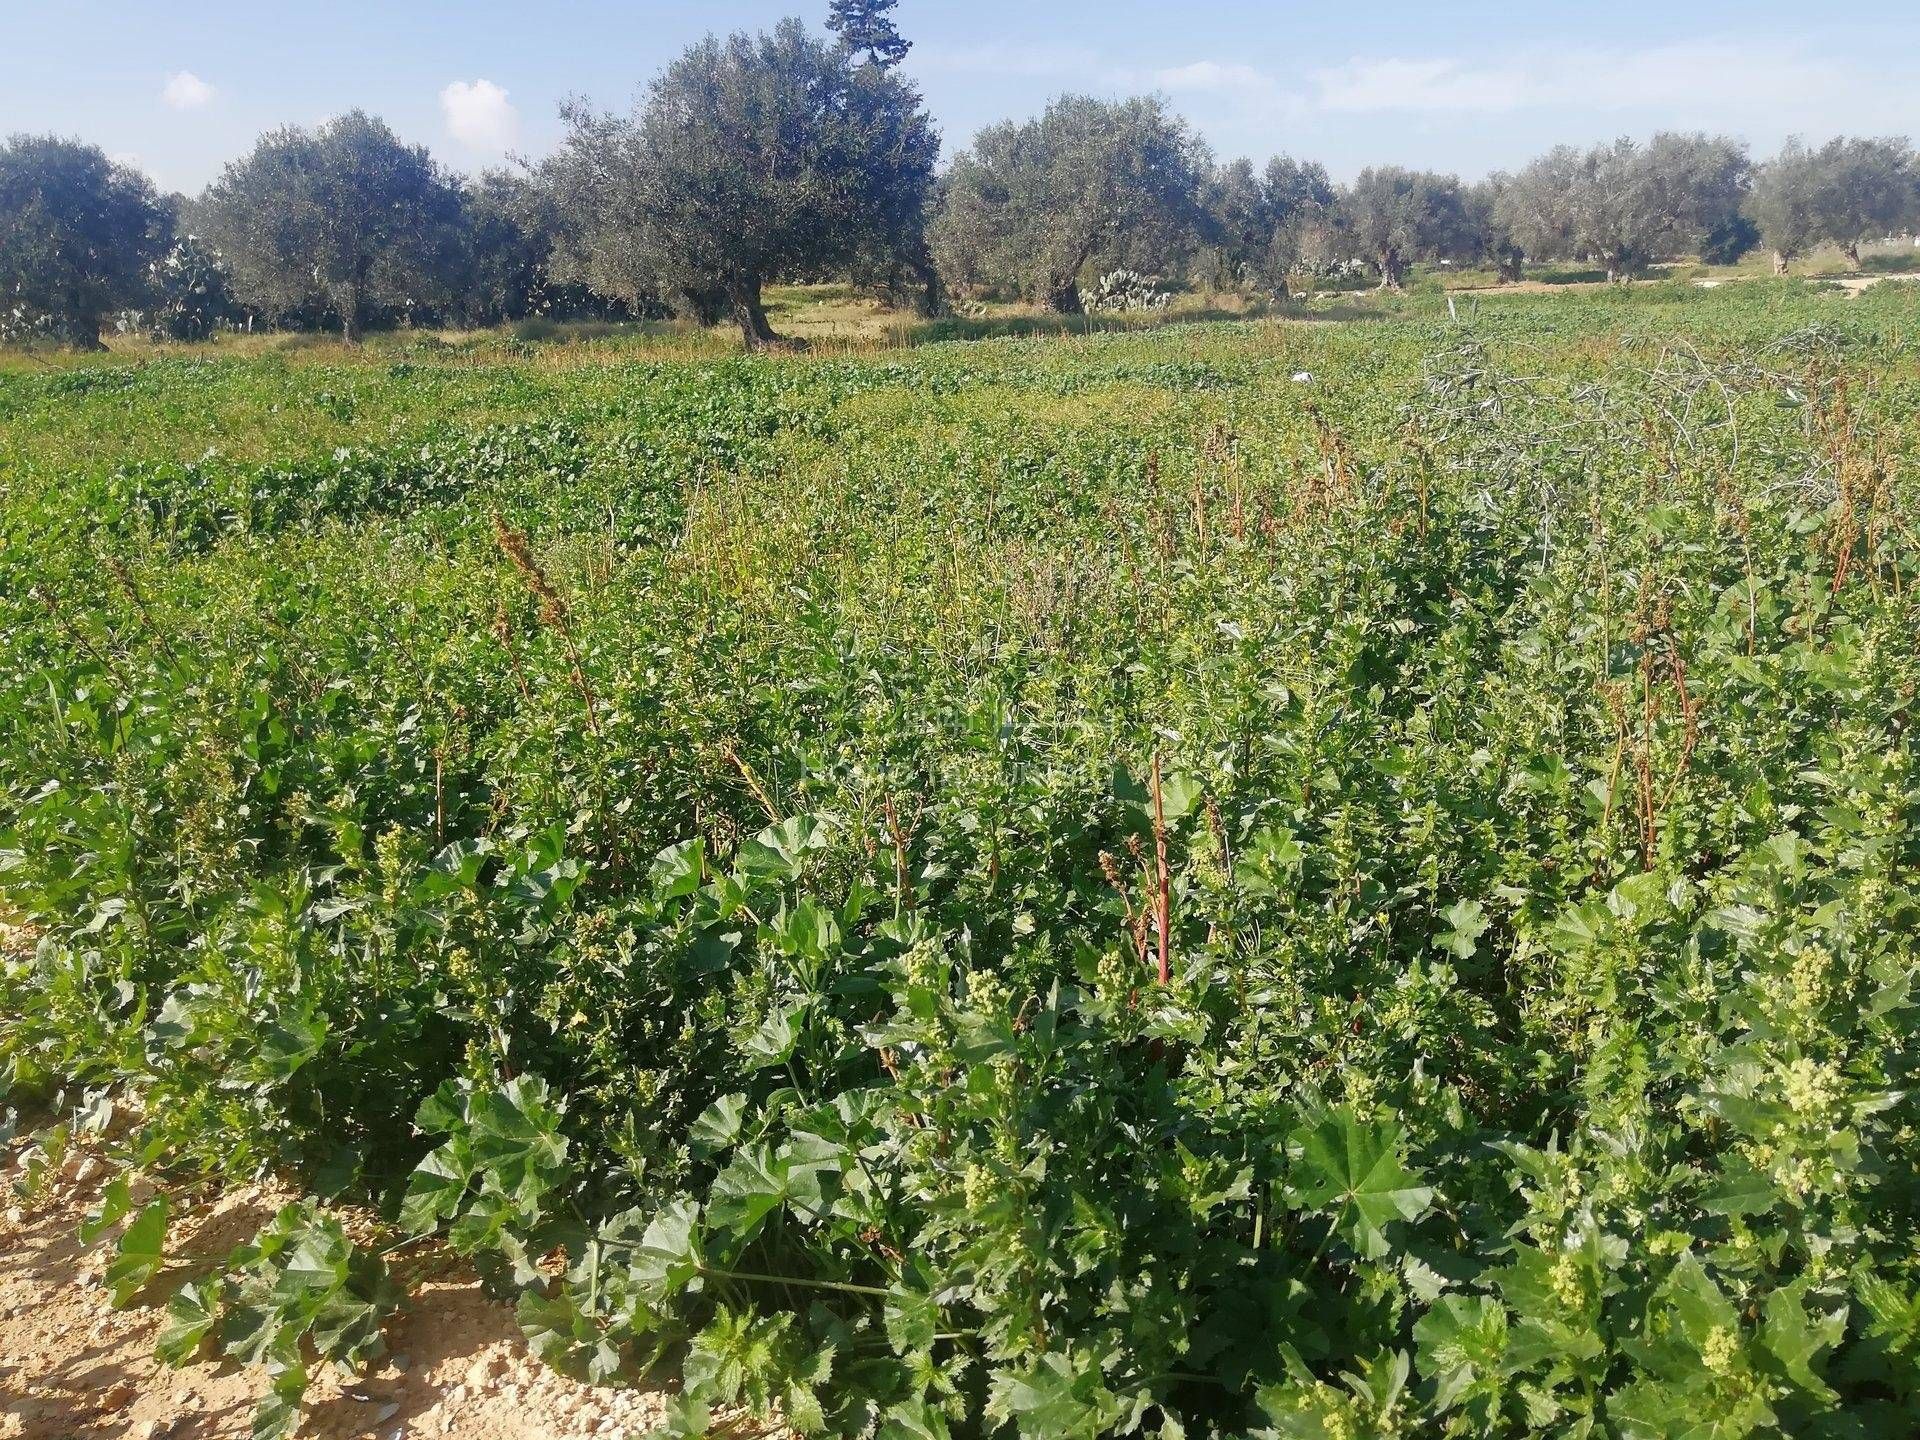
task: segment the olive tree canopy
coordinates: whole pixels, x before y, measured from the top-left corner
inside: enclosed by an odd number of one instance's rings
[[[235,295],[249,305],[273,315],[319,303],[333,312],[348,343],[357,342],[374,313],[442,303],[458,278],[461,196],[422,147],[403,145],[384,122],[356,109],[311,131],[290,127],[263,135],[250,154],[230,164],[207,192],[197,214],[232,270]]]
[[[647,290],[691,300],[704,312],[720,301],[752,347],[775,339],[762,305],[762,287],[771,280],[848,268],[879,251],[922,251],[920,232],[940,143],[915,90],[886,65],[855,62],[851,49],[816,39],[796,20],[785,20],[769,33],[706,39],[690,48],[654,82],[642,112],[633,120],[570,106],[567,139],[549,170],[561,193],[570,262],[590,283],[626,297]]]
[[[1261,173],[1245,158],[1210,170],[1204,179],[1202,203],[1207,217],[1205,240],[1213,265],[1213,283],[1254,283],[1284,295],[1289,273],[1306,258],[1311,233],[1332,218],[1337,195],[1324,167],[1314,163],[1302,163],[1283,155],[1272,158]]]
[[[1820,212],[1820,168],[1817,155],[1797,137],[1789,137],[1778,153],[1756,171],[1747,206],[1765,245],[1772,249],[1774,273],[1785,274],[1789,261],[1811,249],[1826,238]]]
[[[1475,229],[1461,182],[1455,177],[1388,166],[1365,169],[1341,195],[1340,204],[1347,228],[1348,241],[1356,253],[1378,264],[1381,288],[1401,288],[1407,263],[1411,260],[1470,257],[1476,249]]]
[[[151,264],[166,252],[170,238],[169,216],[148,180],[129,168],[112,163],[98,147],[50,136],[15,135],[0,146],[0,336],[43,335],[79,348],[101,349],[100,331],[107,314],[141,301]]]
[[[1495,219],[1531,258],[1588,258],[1604,264],[1609,280],[1622,280],[1661,254],[1696,248],[1736,219],[1745,197],[1750,166],[1742,146],[1723,137],[1665,132],[1643,146],[1624,138],[1583,151],[1564,146],[1554,148],[1520,170],[1497,196]]]
[[[1785,273],[1787,262],[1825,242],[1838,246],[1857,269],[1860,263],[1859,243],[1866,238],[1891,232],[1920,218],[1920,166],[1908,141],[1902,138],[1836,138],[1814,150],[1794,136],[1755,175],[1747,210],[1773,254],[1775,273]]]
[[[1859,245],[1863,240],[1888,233],[1914,222],[1920,209],[1920,166],[1908,141],[1903,138],[1852,138],[1838,138],[1823,146],[1815,158],[1820,178],[1815,208],[1823,238],[1837,244],[1856,268],[1860,265]]]
[[[1041,117],[1022,124],[1006,122],[983,129],[950,168],[934,236],[934,250],[943,275],[1015,290],[1067,314],[1081,311],[1077,282],[1088,263],[1099,257],[1150,271],[1183,254],[1203,221],[1201,183],[1210,160],[1200,140],[1155,97],[1112,102],[1068,94],[1053,101]]]

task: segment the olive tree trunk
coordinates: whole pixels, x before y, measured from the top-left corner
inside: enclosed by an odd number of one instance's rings
[[[72,296],[64,312],[55,317],[51,328],[56,341],[65,347],[84,352],[100,352],[107,348],[100,336],[102,318],[86,306],[77,294]]]
[[[746,275],[730,281],[727,286],[727,302],[732,318],[740,327],[746,349],[760,350],[778,342],[779,337],[771,328],[762,303],[762,281],[758,275]]]
[[[357,283],[349,282],[337,287],[334,301],[339,312],[343,342],[349,346],[357,346],[362,340],[364,329],[361,311],[361,288]]]
[[[1077,274],[1062,281],[1056,281],[1051,284],[1046,299],[1046,308],[1054,313],[1066,315],[1079,315],[1085,313],[1077,283]]]
[[[1781,250],[1775,249],[1772,254],[1773,274],[1778,277],[1785,277],[1789,272],[1788,256]]]
[[[916,259],[913,267],[916,279],[921,287],[916,308],[922,318],[933,319],[945,314],[947,310],[947,298],[938,271],[929,258],[921,257]]]
[[[1398,291],[1403,288],[1404,262],[1396,247],[1383,247],[1379,253],[1379,263],[1381,274],[1379,289]]]
[[[1863,266],[1858,241],[1850,241],[1842,244],[1840,248],[1853,269],[1858,270]]]

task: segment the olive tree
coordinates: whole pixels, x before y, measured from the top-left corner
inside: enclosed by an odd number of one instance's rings
[[[1339,192],[1323,165],[1282,155],[1270,159],[1263,178],[1268,214],[1273,226],[1263,270],[1264,281],[1283,295],[1289,287],[1288,276],[1295,272],[1322,269],[1338,260],[1344,247],[1343,233],[1345,222],[1339,203]]]
[[[1521,169],[1496,199],[1496,219],[1531,258],[1587,258],[1603,264],[1610,282],[1625,279],[1661,255],[1699,247],[1735,220],[1746,195],[1750,166],[1743,148],[1729,139],[1698,134],[1661,133],[1643,146],[1625,137],[1584,151],[1558,146]]]
[[[586,311],[603,314],[607,309],[561,273],[555,257],[559,242],[560,221],[554,191],[537,176],[517,170],[492,169],[483,172],[462,185],[461,278],[451,311],[464,323],[484,325],[515,321],[534,315],[556,315]]]
[[[847,269],[881,251],[911,251],[919,240],[939,144],[915,89],[884,64],[856,63],[852,50],[811,37],[797,20],[786,20],[769,33],[704,39],[655,79],[640,115],[629,119],[569,106],[567,136],[548,173],[562,199],[566,263],[606,293],[632,295],[650,292],[684,298],[706,319],[719,307],[739,325],[749,348],[775,340],[761,301],[770,280]]]
[[[1514,183],[1511,174],[1495,171],[1482,181],[1467,187],[1464,200],[1475,259],[1493,266],[1501,283],[1516,283],[1523,277],[1525,251],[1503,219],[1502,198]]]
[[[972,275],[987,284],[1019,291],[1064,314],[1081,312],[1078,284],[1083,269],[1097,257],[1143,270],[1161,269],[1182,257],[1202,223],[1201,180],[1209,162],[1204,145],[1155,97],[1114,102],[1068,94],[1055,99],[1039,118],[1023,123],[1003,122],[983,130],[951,166],[934,232],[934,252],[944,275]]]
[[[79,349],[101,349],[101,326],[112,311],[141,303],[152,264],[165,254],[171,240],[168,214],[147,178],[110,160],[98,147],[50,136],[15,135],[0,146],[0,337],[43,335]]]
[[[1203,234],[1216,283],[1255,283],[1284,296],[1290,273],[1307,258],[1315,230],[1331,220],[1338,195],[1323,166],[1282,156],[1273,157],[1261,173],[1245,158],[1208,171],[1202,187]]]
[[[1838,246],[1856,268],[1860,265],[1859,244],[1873,235],[1889,233],[1920,218],[1920,167],[1908,141],[1898,138],[1834,138],[1815,150],[1794,136],[1755,173],[1747,210],[1773,254],[1775,274],[1785,274],[1788,262],[1825,242]]]
[[[1885,234],[1913,222],[1920,207],[1920,166],[1908,141],[1903,138],[1851,138],[1838,138],[1821,147],[1815,158],[1818,178],[1815,207],[1821,238],[1837,244],[1855,269],[1861,265],[1859,246],[1864,239]]]
[[[1233,288],[1255,279],[1272,234],[1265,191],[1251,161],[1242,157],[1224,166],[1211,167],[1202,179],[1200,206],[1205,223],[1198,277],[1217,288]]]
[[[1749,213],[1772,254],[1774,274],[1786,275],[1789,262],[1826,239],[1821,218],[1821,172],[1818,156],[1797,137],[1789,137],[1779,152],[1756,171],[1747,203]]]
[[[1376,263],[1382,289],[1401,289],[1408,262],[1421,259],[1460,258],[1474,252],[1474,230],[1462,185],[1457,177],[1388,166],[1365,169],[1341,194],[1340,205],[1347,229],[1348,242],[1355,253]]]
[[[348,344],[357,343],[373,314],[444,303],[458,280],[460,196],[423,147],[404,145],[382,121],[355,110],[312,131],[289,127],[264,135],[246,157],[231,163],[206,193],[199,211],[211,239],[230,265],[236,296],[258,310],[279,315],[315,304],[331,309]]]

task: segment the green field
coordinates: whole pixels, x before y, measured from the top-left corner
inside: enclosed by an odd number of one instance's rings
[[[1344,323],[1250,322],[814,356],[684,358],[674,336],[200,355],[0,373],[0,902],[38,941],[0,964],[0,1080],[47,1163],[84,1138],[139,1171],[98,1217],[124,1299],[172,1305],[167,1354],[262,1364],[262,1436],[293,1425],[308,1366],[375,1355],[416,1234],[441,1233],[502,1290],[546,1359],[597,1379],[676,1383],[676,1424],[931,1440],[952,1436],[1909,1435],[1920,1429],[1919,995],[1920,293],[1890,284],[1851,299],[1759,282],[1511,297],[1452,319],[1431,294]],[[314,1196],[227,1260],[187,1253],[170,1218],[183,1187],[274,1171]]]

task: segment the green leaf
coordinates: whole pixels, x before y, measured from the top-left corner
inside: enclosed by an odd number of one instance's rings
[[[385,1346],[383,1327],[386,1312],[378,1302],[343,1294],[330,1297],[313,1317],[309,1331],[316,1350],[321,1357],[347,1366],[358,1366],[383,1353]]]
[[[741,1149],[712,1183],[706,1215],[711,1225],[731,1231],[743,1239],[751,1235],[788,1197],[788,1165],[763,1144]]]
[[[451,1134],[465,1127],[470,1098],[467,1089],[458,1081],[448,1080],[442,1082],[435,1093],[422,1102],[416,1114],[415,1125],[422,1134],[433,1135]]]
[[[1463,960],[1473,957],[1477,950],[1477,941],[1489,927],[1482,902],[1471,899],[1461,899],[1442,913],[1449,927],[1434,939],[1433,944]]]
[[[699,1215],[697,1206],[689,1199],[679,1197],[655,1214],[631,1255],[629,1274],[640,1293],[656,1305],[682,1290],[700,1271],[701,1264],[697,1227]]]
[[[890,1289],[885,1302],[883,1314],[884,1326],[890,1343],[897,1354],[928,1350],[933,1346],[939,1315],[938,1306],[930,1294],[905,1288],[897,1284]]]
[[[1103,1384],[1100,1367],[1086,1356],[1053,1352],[1042,1355],[1036,1364],[1023,1374],[1000,1373],[994,1377],[989,1405],[990,1413],[1013,1420],[1022,1436],[1035,1440],[1054,1440],[1058,1437],[1093,1436],[1102,1432],[1118,1407],[1112,1394]]]
[[[272,1376],[270,1393],[258,1403],[253,1414],[250,1434],[251,1440],[284,1440],[294,1434],[300,1423],[308,1376],[304,1365],[287,1365]]]
[[[1475,1382],[1499,1375],[1505,1351],[1508,1323],[1505,1307],[1493,1296],[1444,1295],[1414,1327],[1421,1373],[1435,1383],[1435,1406],[1443,1412],[1456,1406]]]
[[[1823,1402],[1835,1399],[1837,1394],[1810,1367],[1820,1352],[1838,1346],[1846,1334],[1847,1306],[1817,1317],[1809,1317],[1798,1289],[1775,1289],[1766,1299],[1759,1342],[1787,1379]]]
[[[738,857],[738,867],[747,877],[791,879],[798,877],[809,855],[825,847],[830,839],[830,830],[823,818],[813,815],[799,815],[770,826],[741,845]]]
[[[648,880],[656,901],[663,902],[690,894],[697,890],[705,879],[705,843],[703,839],[695,838],[666,848],[659,852],[650,868]]]
[[[450,1143],[431,1151],[420,1163],[410,1177],[400,1207],[399,1222],[411,1235],[427,1234],[456,1213],[471,1181],[471,1167],[463,1159],[464,1146]]]
[[[950,1440],[950,1431],[946,1416],[923,1400],[916,1399],[897,1404],[887,1409],[875,1440]]]
[[[116,1308],[125,1308],[134,1297],[164,1266],[164,1246],[167,1232],[169,1209],[167,1199],[163,1196],[153,1200],[140,1210],[121,1237],[114,1258],[106,1268],[103,1278],[112,1292],[112,1302]]]
[[[187,1282],[171,1297],[167,1309],[167,1321],[156,1341],[156,1353],[163,1363],[176,1368],[191,1362],[200,1350],[217,1320],[223,1288],[219,1280],[202,1283]]]
[[[1771,1177],[1757,1170],[1743,1157],[1735,1153],[1725,1158],[1721,1184],[1704,1196],[1700,1203],[1708,1213],[1726,1215],[1748,1215],[1765,1213],[1775,1209],[1781,1198],[1779,1186]]]
[[[133,1206],[128,1182],[124,1175],[115,1178],[104,1187],[99,1204],[95,1211],[81,1222],[78,1232],[83,1243],[91,1244],[132,1210]]]
[[[327,1034],[327,1027],[323,1019],[307,1015],[283,1016],[265,1029],[260,1042],[260,1057],[270,1075],[277,1080],[284,1080],[306,1063],[318,1052]]]
[[[1162,814],[1166,823],[1170,825],[1186,816],[1204,798],[1204,785],[1196,776],[1182,772],[1174,772],[1163,777],[1161,790]]]
[[[1328,1212],[1364,1257],[1377,1260],[1391,1250],[1383,1230],[1391,1221],[1417,1219],[1431,1203],[1433,1190],[1417,1183],[1419,1176],[1404,1167],[1398,1157],[1407,1137],[1405,1129],[1393,1122],[1369,1123],[1343,1106],[1296,1135],[1303,1181],[1295,1189],[1303,1207]]]
[[[724,1096],[710,1104],[693,1123],[689,1133],[690,1146],[697,1158],[708,1158],[730,1148],[740,1136],[747,1099],[745,1094],[735,1093]]]
[[[783,1064],[791,1057],[804,1030],[807,1004],[803,1002],[777,1009],[741,1045],[742,1052],[760,1068]]]
[[[550,1367],[576,1379],[584,1379],[586,1372],[586,1352],[597,1337],[596,1329],[588,1318],[582,1315],[571,1294],[565,1288],[549,1298],[533,1288],[520,1293],[516,1308],[517,1320],[533,1354]]]

